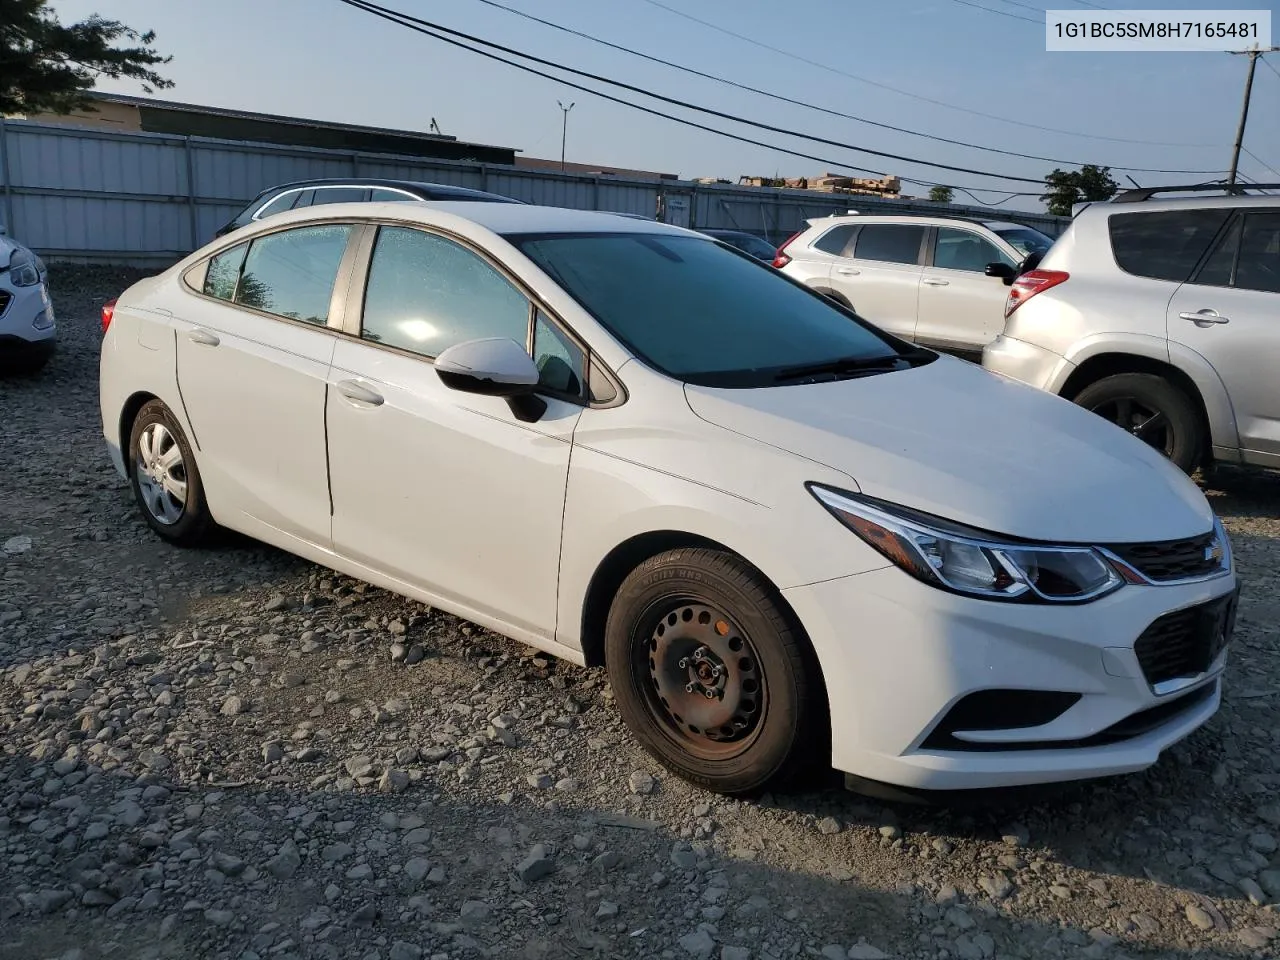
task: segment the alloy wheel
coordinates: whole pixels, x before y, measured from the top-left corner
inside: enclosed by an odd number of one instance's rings
[[[139,436],[134,471],[144,504],[150,514],[157,522],[167,526],[175,524],[180,520],[186,507],[188,488],[186,467],[181,447],[173,433],[163,423],[153,422],[145,427]]]

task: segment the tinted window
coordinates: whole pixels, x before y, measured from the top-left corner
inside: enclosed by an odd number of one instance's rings
[[[287,211],[295,207],[301,195],[300,191],[290,191],[279,194],[258,211],[255,218],[260,219]]]
[[[824,234],[812,245],[817,249],[835,255],[841,255],[857,228],[856,226],[837,226]]]
[[[522,293],[478,255],[445,238],[409,228],[384,227],[379,230],[371,263],[364,308],[362,337],[432,357],[452,345],[476,338],[507,337],[523,345],[527,342],[529,303]]]
[[[1239,245],[1241,228],[1243,217],[1237,217],[1229,227],[1194,279],[1197,284],[1213,286],[1228,287],[1232,285]]]
[[[933,264],[940,268],[982,273],[989,263],[1000,262],[1012,266],[1016,266],[1009,257],[988,240],[970,231],[940,226],[938,230]]]
[[[1021,254],[1025,257],[1033,253],[1046,254],[1054,242],[1052,238],[1033,229],[1024,227],[1013,228],[995,229],[995,233],[1011,245]]]
[[[533,356],[540,375],[540,384],[550,390],[574,397],[581,397],[586,376],[586,360],[582,350],[565,336],[560,329],[539,311],[535,320]]]
[[[1235,284],[1237,288],[1269,292],[1280,292],[1280,212],[1252,213],[1246,215],[1240,245],[1240,253],[1236,269]]]
[[[899,352],[888,340],[784,276],[704,238],[649,234],[591,234],[509,238],[610,331],[651,366],[687,382],[726,386],[771,386],[782,369],[847,358],[891,358]]]
[[[392,202],[417,201],[419,198],[413,196],[398,190],[382,188],[374,188],[371,192],[371,201],[376,202]]]
[[[233,299],[248,246],[248,243],[242,243],[222,252],[210,259],[206,272],[203,288],[203,293],[209,296],[228,301]]]
[[[1124,272],[1144,277],[1180,282],[1185,282],[1232,211],[1225,209],[1200,209],[1141,213],[1116,214],[1109,218],[1109,230],[1116,262]]]
[[[368,191],[362,188],[341,187],[333,188],[316,188],[310,205],[317,205],[356,202],[363,202],[367,197]]]
[[[854,257],[858,259],[905,264],[918,264],[919,253],[925,230],[923,226],[887,224],[870,224],[862,227],[856,242]]]
[[[344,225],[303,226],[252,240],[244,265],[243,273],[235,294],[235,303],[294,319],[319,324],[326,323],[338,269],[344,254],[351,227]]]

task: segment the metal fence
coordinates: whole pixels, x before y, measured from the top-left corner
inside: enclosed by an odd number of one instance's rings
[[[168,264],[203,244],[263,188],[286,181],[323,177],[379,177],[431,181],[480,189],[543,205],[643,214],[693,228],[737,228],[761,235],[776,243],[803,226],[806,219],[854,209],[867,213],[918,213],[940,211],[954,215],[1016,220],[1055,236],[1065,228],[1066,218],[965,206],[791,190],[569,174],[504,166],[146,133],[115,131],[0,120],[0,219],[9,234],[48,258],[143,265]]]

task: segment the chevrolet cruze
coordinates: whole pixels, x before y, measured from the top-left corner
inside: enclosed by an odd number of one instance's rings
[[[737,795],[757,791],[816,761],[869,783],[924,790],[977,788],[1076,779],[1140,770],[1214,714],[1238,590],[1228,538],[1198,488],[1149,446],[1070,403],[900,340],[752,258],[686,229],[602,214],[492,202],[424,205],[363,203],[293,211],[235,231],[129,290],[104,310],[100,398],[106,447],[157,535],[187,546],[220,524],[576,662],[606,666],[620,711],[636,737],[669,770],[709,789]]]

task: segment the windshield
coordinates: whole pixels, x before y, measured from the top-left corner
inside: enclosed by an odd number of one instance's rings
[[[809,366],[893,358],[910,353],[910,347],[858,321],[767,266],[704,238],[653,234],[614,234],[592,233],[508,237],[630,350],[661,372],[685,382],[709,386],[755,387],[790,381],[782,374]]]
[[[1009,243],[1025,257],[1033,253],[1045,254],[1053,244],[1053,239],[1031,228],[1025,227],[998,229],[994,232]]]
[[[764,240],[752,235],[742,234],[721,237],[721,239],[751,255],[758,259],[772,261],[776,254],[776,248]]]

